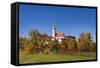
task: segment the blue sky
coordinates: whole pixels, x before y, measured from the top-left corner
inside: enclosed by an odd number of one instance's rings
[[[19,7],[19,35],[22,36],[27,36],[29,31],[33,29],[37,29],[39,32],[44,33],[45,33],[51,36],[52,34],[52,25],[55,24],[56,26],[57,32],[64,32],[65,35],[69,35],[69,34],[74,36],[77,37],[78,37],[80,33],[85,32],[90,32],[92,35],[94,40],[95,40],[96,30],[96,9],[92,8],[83,8],[73,7],[75,8],[71,7],[63,7],[49,6],[29,5],[20,4]]]

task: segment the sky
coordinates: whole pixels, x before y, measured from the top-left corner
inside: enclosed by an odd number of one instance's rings
[[[52,34],[52,27],[54,23],[56,27],[56,31],[59,32],[64,32],[65,35],[68,36],[66,35],[71,35],[76,37],[78,38],[80,34],[80,33],[85,32],[90,32],[93,38],[93,40],[95,40],[96,34],[96,9],[94,8],[87,8],[71,7],[65,7],[49,6],[45,6],[41,5],[43,6],[36,5],[20,4],[19,7],[19,35],[22,36],[27,36],[29,32],[33,29],[37,29],[39,32],[48,34],[50,37]]]

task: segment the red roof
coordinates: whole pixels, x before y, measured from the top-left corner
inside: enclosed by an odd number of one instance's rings
[[[56,37],[64,37],[64,33],[58,33],[57,32]]]

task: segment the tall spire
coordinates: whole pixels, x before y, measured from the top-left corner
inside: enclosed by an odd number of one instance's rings
[[[52,37],[55,37],[56,33],[56,28],[54,24],[53,23],[52,30]]]

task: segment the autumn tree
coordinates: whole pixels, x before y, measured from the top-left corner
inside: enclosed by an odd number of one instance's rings
[[[50,42],[51,48],[50,50],[55,53],[58,53],[61,48],[61,47],[58,41],[54,40],[56,41],[52,41]]]
[[[34,47],[34,51],[39,53],[40,51],[42,53],[44,51],[45,47],[46,47],[48,46],[44,45],[46,41],[46,38],[49,36],[47,34],[38,32],[38,30],[31,30],[28,35],[29,37],[29,41],[32,42],[32,43]]]
[[[70,49],[78,48],[77,45],[76,38],[72,36],[68,36],[65,41],[66,41],[66,44],[69,50]]]
[[[90,33],[86,32],[82,32],[84,33],[81,33],[78,39],[78,45],[81,51],[90,51],[91,46],[93,41],[92,42],[92,37]]]
[[[91,46],[91,50],[92,52],[96,52],[96,43],[94,41]]]
[[[25,48],[26,38],[22,37],[19,37],[19,48],[20,50],[24,50]]]

